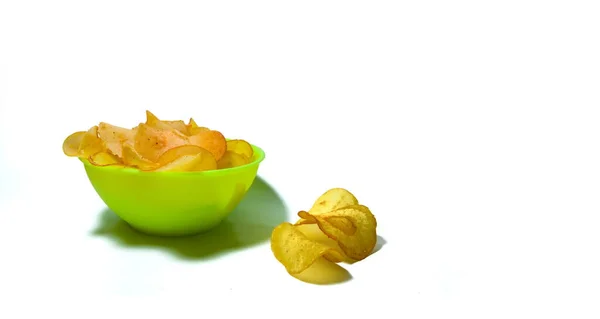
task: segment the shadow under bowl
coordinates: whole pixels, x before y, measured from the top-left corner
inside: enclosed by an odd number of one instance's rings
[[[101,167],[92,165],[86,159],[81,159],[90,182],[101,199],[117,215],[135,229],[146,234],[161,236],[183,236],[196,234],[210,230],[220,224],[235,208],[245,196],[257,175],[259,166],[265,157],[264,151],[253,144],[254,156],[249,164],[233,168],[198,172],[146,172],[133,168],[110,166]]]

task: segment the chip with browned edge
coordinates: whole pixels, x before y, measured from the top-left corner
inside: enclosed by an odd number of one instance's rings
[[[340,188],[332,188],[320,196],[314,203],[309,211],[299,211],[298,215],[301,219],[293,225],[285,222],[276,227],[271,237],[271,248],[277,260],[296,278],[310,282],[307,278],[317,274],[320,282],[327,276],[339,277],[340,273],[328,273],[334,270],[344,269],[339,267],[314,267],[310,266],[317,260],[321,260],[321,266],[326,261],[333,263],[345,262],[350,264],[364,260],[373,252],[377,242],[377,221],[367,206],[358,204],[356,197],[346,189]],[[297,276],[298,272],[302,272],[307,269],[313,269],[301,276]]]
[[[91,127],[86,131],[78,131],[68,136],[63,142],[63,151],[65,155],[72,157],[78,157],[96,166],[120,166],[138,169],[144,171],[201,171],[231,168],[247,164],[251,161],[253,150],[249,143],[240,139],[235,139],[228,143],[222,132],[199,126],[191,117],[187,124],[181,120],[162,120],[150,111],[146,111],[146,121],[130,129],[103,122]]]

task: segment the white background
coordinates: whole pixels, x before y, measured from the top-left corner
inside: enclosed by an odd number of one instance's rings
[[[143,317],[152,314],[165,318],[239,315],[277,317],[352,315],[404,318],[596,318],[600,315],[600,202],[599,99],[600,71],[600,10],[592,1],[0,1],[0,290],[3,294],[0,318],[15,318],[35,312],[87,318],[94,316]],[[291,278],[273,257],[266,238],[204,258],[183,258],[169,244],[143,245],[122,240],[110,215],[87,181],[81,163],[62,154],[61,143],[67,135],[102,121],[129,127],[143,121],[146,108],[165,119],[194,119],[231,137],[242,137],[265,149],[267,156],[258,173],[276,191],[278,218],[293,221],[296,211],[309,208],[315,198],[330,187],[346,187],[374,212],[379,222],[378,233],[387,243],[367,260],[347,267],[354,279],[338,285],[316,286]],[[262,202],[264,227],[271,227],[267,202]]]

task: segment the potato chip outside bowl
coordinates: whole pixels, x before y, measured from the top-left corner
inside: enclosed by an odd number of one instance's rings
[[[207,231],[217,226],[235,209],[249,189],[257,175],[259,166],[265,157],[264,151],[253,144],[254,154],[252,160],[249,164],[232,168],[195,172],[145,172],[137,169],[112,166],[101,167],[90,164],[87,160],[81,159],[88,177],[94,189],[105,204],[123,220],[136,230],[150,235],[165,236],[180,236],[191,235]]]

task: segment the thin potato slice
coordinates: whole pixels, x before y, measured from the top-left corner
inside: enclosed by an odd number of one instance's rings
[[[173,161],[162,166],[154,170],[158,172],[162,171],[165,172],[182,172],[203,171],[216,169],[217,165],[215,160],[211,153],[207,151],[202,152],[194,155],[184,155],[179,157]]]
[[[91,164],[97,166],[102,166],[121,165],[122,163],[119,158],[112,154],[106,151],[101,151],[89,156],[88,160]]]
[[[79,152],[79,148],[83,139],[83,138],[86,133],[85,131],[78,131],[68,136],[63,142],[63,144],[62,148],[65,155],[73,157],[78,156]]]
[[[82,158],[88,158],[94,154],[105,150],[105,143],[98,136],[98,126],[93,126],[84,134],[83,138],[79,147],[79,156]]]
[[[190,136],[195,135],[201,132],[208,131],[210,131],[210,129],[206,127],[202,127],[198,126],[198,125],[193,118],[190,118],[189,121],[190,122],[186,125],[188,130],[188,135]]]
[[[328,252],[323,255],[324,258],[330,261],[335,263],[342,262],[352,262],[343,252],[339,246],[338,242],[330,238],[322,232],[318,225],[314,224],[305,224],[301,225],[294,225],[300,231],[309,239],[314,241],[325,245],[331,248],[337,252],[333,252],[335,253]]]
[[[377,240],[376,228],[377,224],[375,217],[367,207],[363,205],[351,205],[333,211],[317,215],[312,215],[306,212],[299,212],[298,215],[307,220],[316,223],[321,230],[329,237],[337,241],[342,251],[349,257],[355,260],[359,261],[369,256],[375,247]]]
[[[143,157],[153,162],[157,162],[159,157],[168,150],[175,147],[188,144],[187,139],[183,136],[179,134],[174,130],[160,130],[145,124],[140,124],[138,127],[137,133],[134,139],[134,145],[137,152]]]
[[[165,120],[161,121],[166,124],[172,128],[175,129],[183,134],[188,135],[189,133],[188,129],[184,121],[180,120],[168,121],[163,121]]]
[[[107,149],[113,154],[121,158],[123,150],[122,146],[124,143],[133,141],[134,136],[132,130],[102,122],[98,126],[98,135],[101,140],[105,143]]]
[[[123,155],[122,160],[127,166],[139,168],[141,170],[151,170],[156,169],[159,165],[148,160],[142,157],[134,148],[132,144],[127,143],[123,145]]]
[[[188,128],[195,128],[199,127],[193,118],[190,118],[189,121],[188,125],[187,123]]]
[[[225,153],[217,163],[218,168],[220,169],[231,168],[241,166],[247,164],[248,164],[248,162],[247,158],[239,154],[235,153],[231,151],[226,151]]]
[[[207,131],[202,131],[189,137],[189,142],[190,144],[199,146],[207,150],[212,153],[214,157],[217,161],[221,159],[227,149],[227,145],[225,137],[220,132],[212,130],[205,130]]]
[[[253,155],[253,149],[251,145],[246,141],[244,140],[237,139],[235,140],[231,140],[227,141],[227,150],[242,155],[248,159],[251,159]]]
[[[318,242],[309,239],[300,231],[290,223],[284,222],[279,225],[273,230],[271,238],[271,250],[278,261],[283,264],[289,274],[298,274],[310,267],[316,261],[327,253],[336,254],[335,250],[328,246]],[[340,260],[344,257],[338,256]]]
[[[357,205],[358,201],[354,195],[346,189],[342,188],[332,188],[324,193],[316,200],[311,208],[308,212],[311,215],[318,215],[326,213],[346,206],[353,205]],[[305,219],[301,219],[296,223],[297,225],[301,224],[312,223],[311,221]]]
[[[157,162],[161,166],[172,162],[178,158],[185,155],[195,155],[201,153],[207,152],[208,151],[196,145],[181,145],[168,150],[160,156]]]

